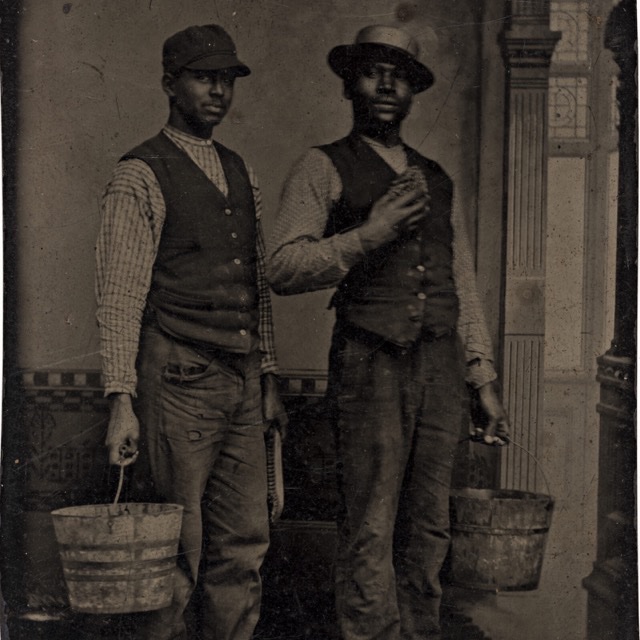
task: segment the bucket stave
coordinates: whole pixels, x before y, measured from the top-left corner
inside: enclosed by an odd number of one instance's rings
[[[88,505],[64,508],[53,511],[52,516],[71,608],[80,613],[116,614],[155,610],[168,606],[172,600],[174,571],[182,519],[182,506],[174,504],[131,503],[124,505]]]
[[[451,496],[451,579],[457,585],[485,590],[520,591],[536,589],[539,582],[547,537],[553,509],[553,501],[550,496],[514,490],[497,490],[464,488],[454,491]]]

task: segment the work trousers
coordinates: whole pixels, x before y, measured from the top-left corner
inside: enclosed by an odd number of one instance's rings
[[[262,412],[259,354],[237,355],[203,350],[173,339],[155,327],[147,327],[143,332],[138,361],[138,395],[136,406],[141,425],[144,449],[155,491],[162,500],[183,505],[184,509],[173,601],[168,608],[142,616],[139,637],[151,640],[194,638],[205,640],[249,640],[259,617],[261,593],[260,568],[269,543],[266,458]],[[187,636],[184,613],[199,579],[200,606],[196,633]]]
[[[330,392],[335,402],[336,416],[335,420],[341,511],[338,524],[339,539],[336,572],[336,600],[338,620],[343,640],[420,640],[440,638],[439,612],[442,592],[438,576],[449,547],[449,496],[454,455],[467,408],[462,349],[457,335],[423,338],[410,348],[402,349],[374,337],[337,327],[334,333],[330,362]]]

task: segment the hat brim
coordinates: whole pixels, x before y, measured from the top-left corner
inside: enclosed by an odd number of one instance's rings
[[[238,60],[237,56],[231,55],[226,55],[217,54],[206,56],[183,65],[183,68],[194,70],[210,71],[231,70],[236,76],[243,77],[250,75],[251,71],[248,67]]]
[[[430,70],[424,65],[401,49],[392,46],[372,43],[363,43],[350,45],[340,45],[333,48],[328,55],[328,64],[337,75],[344,79],[349,78],[357,67],[363,63],[377,60],[403,66],[407,70],[408,78],[414,93],[420,93],[433,85],[435,79]]]

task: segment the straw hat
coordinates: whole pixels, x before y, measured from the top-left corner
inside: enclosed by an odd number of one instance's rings
[[[406,69],[414,93],[419,93],[429,88],[434,83],[434,77],[430,70],[418,59],[419,53],[419,46],[415,39],[405,31],[394,27],[379,25],[374,25],[363,28],[358,32],[354,44],[348,45],[340,45],[333,48],[328,55],[328,62],[333,71],[343,79],[348,78],[356,67],[364,61],[379,60],[402,66]]]

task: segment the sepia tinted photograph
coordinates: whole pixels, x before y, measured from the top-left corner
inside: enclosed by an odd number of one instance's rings
[[[150,0],[5,0],[0,8],[4,260],[2,458],[0,497],[0,638],[10,640],[634,640],[639,637],[636,480],[637,150],[637,8],[634,0]]]

